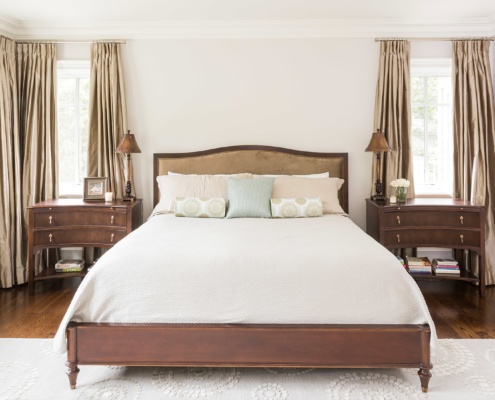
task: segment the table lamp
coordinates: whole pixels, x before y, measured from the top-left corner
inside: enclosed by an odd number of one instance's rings
[[[142,153],[135,139],[134,134],[130,134],[130,130],[128,130],[117,147],[116,150],[117,153],[123,153],[126,155],[127,163],[126,186],[126,193],[122,200],[127,201],[134,201],[136,197],[131,195],[132,190],[131,179],[131,153]]]
[[[383,188],[381,180],[381,152],[387,152],[391,150],[385,138],[384,133],[377,129],[377,132],[374,132],[368,146],[365,151],[368,152],[376,152],[376,174],[375,191],[375,195],[370,197],[372,200],[379,201],[384,201],[386,197],[382,194]]]

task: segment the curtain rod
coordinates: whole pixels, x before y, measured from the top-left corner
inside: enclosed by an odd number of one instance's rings
[[[41,43],[44,44],[50,43],[57,44],[73,44],[96,43],[115,43],[126,44],[125,40],[118,39],[114,40],[91,40],[93,41],[85,40],[79,40],[81,41],[75,40],[72,41],[68,40],[54,40],[56,39],[49,40],[45,39],[41,40],[17,40],[7,36],[0,34],[0,36],[6,39],[11,40],[19,44]]]
[[[69,44],[102,43],[115,43],[126,44],[126,40],[104,40],[82,41],[75,41],[53,40],[17,40],[13,39],[16,43],[21,44],[39,43],[42,44]]]
[[[414,41],[494,41],[495,37],[491,36],[487,37],[476,37],[468,38],[470,37],[448,38],[428,38],[424,37],[412,38],[375,38],[375,42],[390,41],[407,41],[405,40]]]

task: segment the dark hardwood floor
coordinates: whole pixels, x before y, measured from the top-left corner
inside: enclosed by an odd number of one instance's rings
[[[71,278],[69,279],[60,279],[37,282],[35,288],[35,296],[29,296],[27,284],[9,289],[0,289],[0,337],[37,338],[49,338],[54,336],[63,316],[82,278]]]
[[[486,294],[485,298],[481,299],[478,294],[478,287],[468,283],[460,281],[419,281],[418,284],[421,289],[426,301],[437,330],[438,338],[495,338],[495,286],[486,287]]]
[[[0,337],[37,338],[48,338],[53,337],[68,306],[80,282],[80,278],[72,278],[40,282],[36,283],[35,296],[29,297],[27,285],[11,289],[0,289]],[[419,285],[424,295],[436,326],[439,338],[495,338],[495,287],[487,288],[486,299],[479,299],[477,287],[464,282],[448,281],[440,281],[434,282],[422,281]]]

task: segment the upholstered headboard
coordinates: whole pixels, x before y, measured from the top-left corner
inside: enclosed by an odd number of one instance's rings
[[[296,175],[329,172],[331,177],[343,178],[345,182],[339,192],[339,200],[344,211],[348,214],[348,153],[321,153],[300,151],[268,146],[232,146],[202,151],[186,153],[154,153],[154,206],[159,202],[159,191],[156,177],[160,175],[166,175],[169,171],[186,174],[230,174],[247,172],[258,174],[279,174]]]

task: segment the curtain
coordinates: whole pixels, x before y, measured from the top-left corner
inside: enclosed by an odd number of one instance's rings
[[[407,40],[381,42],[380,50],[379,71],[376,90],[374,123],[376,129],[381,129],[392,151],[383,153],[381,164],[383,187],[383,194],[388,197],[391,193],[390,181],[399,178],[408,179],[411,183],[408,193],[408,197],[414,197],[414,190],[412,168],[411,137],[410,139],[411,121],[410,88],[410,45]],[[372,182],[376,181],[376,162],[374,158],[372,172],[373,170]]]
[[[23,143],[23,208],[38,202],[56,198],[58,190],[57,136],[56,99],[56,44],[29,43],[31,44],[17,44],[17,62],[19,97],[19,112],[21,116],[20,133]]]
[[[122,154],[116,153],[115,150],[123,136],[127,123],[124,80],[121,56],[121,45],[117,43],[93,43],[91,51],[90,105],[89,116],[88,169],[88,176],[108,177],[108,191],[113,191],[116,198],[120,198],[125,194],[124,161]]]
[[[454,196],[463,200],[468,200],[480,205],[485,205],[486,211],[486,249],[485,270],[486,284],[495,284],[495,278],[495,132],[495,115],[493,85],[490,71],[489,53],[490,41],[453,41],[453,92],[454,102],[453,106],[454,124]]]
[[[28,222],[27,213],[27,207],[38,202],[57,198],[58,194],[57,126],[56,107],[56,45],[52,43],[30,43],[28,44],[17,44],[17,75],[20,123],[19,129],[23,154],[22,169],[22,211],[23,227],[23,241],[27,243]],[[41,267],[47,262],[41,260],[38,253],[35,262],[35,267],[38,273],[41,263]]]
[[[58,192],[57,181],[58,177],[57,148],[56,91],[56,46],[52,44],[17,44],[11,40],[0,37],[0,125],[1,129],[0,144],[0,170],[2,177],[1,183],[0,212],[0,287],[6,288],[27,282],[27,236],[28,230],[27,207],[40,201],[56,198]],[[37,257],[37,270],[40,257]]]
[[[16,77],[16,45],[14,41],[0,37],[0,173],[1,177],[0,184],[0,287],[5,288],[12,287],[15,283],[25,283],[26,242],[23,241],[22,229],[21,170],[21,146],[19,134],[18,103]]]

